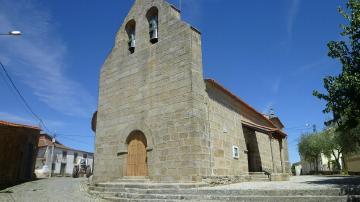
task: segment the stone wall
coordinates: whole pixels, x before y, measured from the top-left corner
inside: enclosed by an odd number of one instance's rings
[[[208,104],[208,114],[211,142],[212,174],[216,176],[237,175],[248,172],[247,158],[245,152],[246,150],[246,146],[239,111],[234,105],[235,103],[220,91],[207,85],[207,92],[209,97]],[[234,160],[232,150],[233,145],[239,147],[239,158]]]
[[[20,127],[16,127],[0,125],[0,188],[12,185],[16,183],[33,179],[33,175],[35,167],[37,148],[39,137],[40,130]]]
[[[202,75],[201,44],[201,38],[200,33],[189,25],[181,21],[178,11],[162,0],[137,0],[125,20],[123,25],[117,34],[115,46],[106,60],[101,70],[97,123],[94,180],[96,182],[113,180],[126,176],[127,160],[127,138],[132,131],[139,130],[146,136],[148,149],[147,158],[149,178],[154,181],[165,182],[188,182],[201,181],[201,176],[210,175],[209,139],[207,133],[206,121],[205,88]],[[159,40],[156,44],[149,43],[149,24],[146,17],[146,13],[153,5],[159,9]],[[128,50],[128,37],[124,27],[129,20],[136,20],[136,48],[132,55]]]
[[[283,162],[284,172],[289,173],[291,173],[291,162],[290,164],[289,159],[288,142],[288,137],[286,137],[282,139],[282,145],[283,147],[282,152]]]
[[[254,123],[266,123],[257,116],[260,116],[251,112],[231,97],[222,91],[212,86],[211,83],[207,83],[206,89],[209,99],[207,103],[208,107],[208,111],[209,129],[211,142],[212,176],[237,176],[249,172],[248,161],[248,152],[250,151],[254,153],[255,157],[255,171],[266,171],[278,173],[282,173],[282,167],[280,151],[280,141],[275,138],[270,138],[269,134],[260,130],[256,130],[246,127],[242,124],[242,120],[250,121]],[[239,159],[233,158],[232,146],[236,146],[239,147]],[[250,148],[246,148],[248,144]]]

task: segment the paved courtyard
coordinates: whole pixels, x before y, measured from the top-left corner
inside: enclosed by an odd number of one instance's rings
[[[75,201],[92,201],[97,202],[104,201],[86,193],[86,178],[80,178],[76,179],[72,178],[52,178],[50,179],[44,179],[22,184],[0,191],[0,201],[13,202],[11,201],[21,202],[36,201],[40,202],[51,201],[64,201],[68,202]],[[283,190],[312,189],[326,189],[339,188],[351,185],[353,187],[360,187],[360,177],[313,176],[300,176],[298,177],[291,177],[291,181],[281,182],[249,182],[213,187],[199,188],[202,189],[211,189],[238,190],[242,190],[246,189],[251,190],[255,190],[259,189],[266,190]]]
[[[247,182],[235,184],[220,186],[208,188],[203,188],[206,189],[261,189],[265,190],[282,189],[289,189],[293,190],[298,189],[322,189],[337,188],[341,188],[349,186],[354,187],[360,187],[360,176],[358,177],[328,176],[294,176],[290,178],[290,181],[272,182]]]
[[[102,200],[90,195],[86,192],[86,183],[87,179],[83,178],[53,178],[49,179],[43,179],[22,184],[0,191],[0,201],[3,202],[42,202],[54,201],[58,202],[63,201],[70,202],[74,201],[75,202],[90,201],[99,202],[104,200]]]

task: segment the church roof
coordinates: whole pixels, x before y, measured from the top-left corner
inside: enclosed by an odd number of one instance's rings
[[[231,97],[236,101],[240,103],[240,104],[248,109],[259,117],[270,126],[266,126],[258,124],[243,120],[242,122],[243,124],[248,126],[249,127],[257,128],[258,129],[269,132],[275,132],[283,136],[288,136],[270,120],[247,103],[231,92],[224,87],[216,81],[213,79],[205,79],[205,82],[211,84],[216,88],[220,90],[224,93]]]

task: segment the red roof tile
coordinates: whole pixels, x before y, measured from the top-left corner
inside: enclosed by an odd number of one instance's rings
[[[40,131],[41,129],[39,127],[26,125],[15,123],[8,122],[6,121],[0,120],[0,125],[7,126],[22,128],[26,128],[31,129],[38,130]]]

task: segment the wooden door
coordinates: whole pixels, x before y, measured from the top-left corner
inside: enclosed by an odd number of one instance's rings
[[[146,139],[144,135],[140,132],[136,132],[133,134],[131,134],[128,146],[128,153],[127,172],[127,176],[146,176],[148,175],[147,166],[147,158],[146,143]]]

